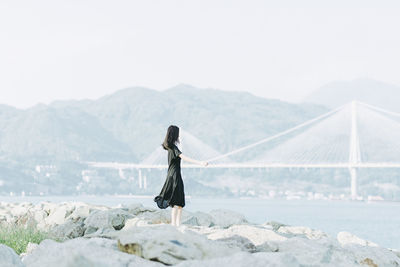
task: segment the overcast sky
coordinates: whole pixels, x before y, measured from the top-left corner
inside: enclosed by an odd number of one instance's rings
[[[1,0],[0,8],[0,103],[21,107],[28,107],[40,102],[47,103],[57,99],[71,99],[96,98],[126,87],[141,86],[162,90],[181,83],[186,83],[199,87],[210,87],[224,90],[247,91],[263,97],[297,101],[323,84],[336,80],[350,80],[362,77],[368,77],[400,85],[400,1],[368,0],[301,1],[205,0],[192,1],[188,0],[144,0],[140,1],[126,0],[34,0]]]

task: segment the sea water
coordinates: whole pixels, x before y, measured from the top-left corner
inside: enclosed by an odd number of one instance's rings
[[[259,224],[271,221],[275,221],[286,224],[296,226],[305,226],[321,230],[334,237],[341,231],[346,231],[384,247],[391,248],[400,249],[400,202],[369,202],[335,201],[295,200],[262,199],[250,198],[246,199],[234,198],[206,198],[188,197],[186,200],[186,205],[185,209],[189,211],[199,211],[208,212],[214,209],[227,209],[235,211],[245,215],[248,221]],[[141,203],[146,206],[156,207],[152,196],[145,197],[141,196],[79,196],[5,197],[0,197],[0,201],[11,202],[25,202],[38,203],[42,201],[49,201],[59,203],[65,201],[79,201],[92,204],[111,206],[110,207],[120,204]]]

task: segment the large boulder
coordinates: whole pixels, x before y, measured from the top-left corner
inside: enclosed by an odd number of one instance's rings
[[[125,225],[126,220],[133,217],[130,213],[122,209],[118,208],[119,209],[102,210],[98,210],[94,211],[85,219],[84,224],[86,229],[85,231],[85,235],[96,233],[97,234],[101,234],[108,231],[118,230],[122,229]]]
[[[94,208],[91,207],[87,205],[78,205],[80,206],[76,206],[76,207],[74,210],[67,218],[71,220],[76,220],[83,219],[87,218],[94,209]]]
[[[52,226],[64,224],[66,221],[68,216],[74,211],[75,207],[74,205],[70,204],[65,204],[58,207],[50,209],[50,212],[48,217],[44,219],[44,224],[47,226],[52,227]]]
[[[238,248],[243,251],[247,252],[254,253],[258,251],[258,248],[248,239],[244,237],[238,235],[235,235],[228,237],[215,240],[224,244],[231,248]]]
[[[80,267],[85,266],[92,267],[132,267],[136,266],[151,267],[160,267],[165,265],[145,260],[139,257],[122,252],[117,249],[116,241],[107,239],[97,238],[85,239],[87,238],[77,238],[60,243],[50,240],[43,240],[40,244],[31,254],[25,256],[21,261],[28,267],[42,267],[46,266],[69,267]]]
[[[391,266],[396,267],[400,266],[400,258],[396,254],[389,250],[385,248],[379,247],[373,247],[350,244],[342,247],[349,253],[351,253],[358,263],[363,266],[373,267],[380,266]]]
[[[70,219],[66,222],[64,224],[58,225],[52,228],[50,232],[54,236],[60,239],[70,239],[74,238],[81,237],[84,235],[86,228],[84,224],[84,219],[80,218],[76,220]]]
[[[380,247],[376,244],[372,242],[362,239],[350,233],[346,232],[339,232],[337,236],[337,240],[341,245],[348,253],[352,253],[356,259],[358,263],[369,266],[400,266],[400,259],[396,252],[390,250],[385,248]]]
[[[352,244],[353,245],[368,246],[373,247],[377,247],[378,245],[374,243],[360,238],[353,234],[346,232],[339,232],[337,235],[337,239],[340,244],[343,245],[348,245]]]
[[[19,257],[12,248],[9,247],[2,244],[0,244],[0,266],[5,267],[24,267],[24,265],[21,261]]]
[[[23,202],[13,207],[10,211],[13,216],[18,217],[27,213],[28,211],[32,206],[32,204],[25,202]]]
[[[178,267],[205,267],[203,266],[212,267],[222,267],[226,266],[233,267],[241,267],[245,266],[258,267],[297,267],[304,266],[299,264],[295,257],[289,254],[285,253],[267,253],[263,252],[250,254],[250,253],[241,252],[233,255],[210,259],[202,260],[191,260],[185,261],[175,266]]]
[[[139,214],[137,217],[138,218],[143,221],[147,222],[147,224],[169,224],[171,220],[171,211],[168,209],[164,209],[166,210],[148,211],[144,212]]]
[[[132,228],[116,233],[118,240],[118,246],[121,251],[139,256],[143,258],[163,263],[169,265],[176,264],[186,260],[200,260],[225,256],[240,251],[239,249],[231,248],[221,243],[211,241],[203,236],[190,231],[185,230],[185,227],[180,227],[181,232],[175,227],[168,225],[159,225],[155,226],[141,227]]]
[[[292,237],[284,241],[274,242],[277,244],[279,253],[288,253],[294,256],[302,266],[329,266],[333,267],[342,266],[350,267],[353,266],[359,266],[353,255],[342,248],[336,240],[329,238],[314,240],[302,237]]]
[[[328,237],[327,234],[319,230],[315,230],[308,227],[298,226],[280,226],[277,232],[280,233],[295,236],[303,236],[309,239],[319,239]]]
[[[207,237],[212,240],[217,240],[222,239],[229,238],[236,235],[249,239],[254,245],[258,246],[263,244],[267,242],[276,241],[283,241],[287,239],[287,237],[280,235],[274,231],[260,226],[246,225],[235,225],[225,229],[217,230],[212,233],[208,234]]]
[[[206,213],[200,212],[191,213],[187,212],[183,212],[182,217],[182,224],[194,226],[201,226],[210,227],[214,226],[214,220],[212,216]]]
[[[263,224],[262,225],[262,226],[270,228],[274,230],[274,231],[278,231],[280,227],[284,226],[288,226],[284,224],[279,222],[273,221],[269,221],[271,222],[267,222]]]
[[[130,204],[126,204],[118,205],[117,208],[120,208],[130,213],[135,216],[141,214],[139,213],[148,212],[155,212],[156,210],[157,209],[146,207],[139,203],[132,203]]]
[[[212,210],[210,213],[213,219],[214,224],[221,227],[226,228],[227,228],[233,225],[246,224],[248,223],[244,216],[243,215],[229,210],[220,209],[216,210]]]

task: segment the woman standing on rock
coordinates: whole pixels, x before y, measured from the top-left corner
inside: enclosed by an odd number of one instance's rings
[[[159,208],[164,209],[170,206],[172,207],[171,216],[171,225],[179,226],[181,222],[181,215],[182,209],[185,205],[184,185],[181,174],[181,159],[190,162],[204,166],[208,166],[208,162],[198,161],[190,158],[182,154],[176,145],[179,141],[179,127],[172,125],[168,127],[166,136],[162,146],[166,150],[168,151],[168,172],[166,180],[160,194],[154,200],[157,204]]]

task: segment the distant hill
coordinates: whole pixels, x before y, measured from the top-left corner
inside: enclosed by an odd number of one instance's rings
[[[266,99],[242,92],[229,92],[212,89],[201,89],[188,85],[180,85],[164,91],[158,91],[140,87],[124,89],[96,100],[70,101],[58,101],[48,105],[41,105],[25,110],[20,110],[6,106],[0,106],[0,158],[28,159],[32,162],[57,160],[76,161],[113,161],[138,162],[146,157],[162,142],[167,127],[171,124],[176,124],[217,150],[224,152],[255,141],[293,126],[327,111],[327,108],[312,104],[291,104],[277,100]]]
[[[65,160],[101,160],[129,157],[130,151],[123,143],[115,139],[113,135],[103,129],[96,118],[87,113],[75,108],[54,108],[43,105],[40,105],[25,111],[18,111],[9,115],[8,119],[4,118],[0,123],[2,126],[0,138],[0,148],[1,154],[17,158],[30,159],[39,162],[50,159]]]
[[[329,83],[321,87],[309,95],[304,100],[304,102],[319,104],[332,108],[338,107],[351,101],[356,100],[380,107],[388,110],[400,112],[400,86],[390,84],[370,79],[358,79],[351,81],[338,81]]]
[[[222,152],[226,152],[243,145],[260,139],[288,128],[327,111],[326,107],[310,104],[291,104],[277,100],[266,99],[242,92],[229,92],[213,89],[201,89],[188,85],[182,84],[161,92],[145,88],[137,87],[125,89],[99,99],[90,103],[83,103],[79,107],[86,112],[97,118],[103,127],[112,133],[114,137],[127,145],[139,159],[143,159],[162,142],[167,128],[171,124],[175,124],[191,133],[210,146]],[[70,104],[64,102],[63,105],[72,106],[78,104],[75,102]]]

